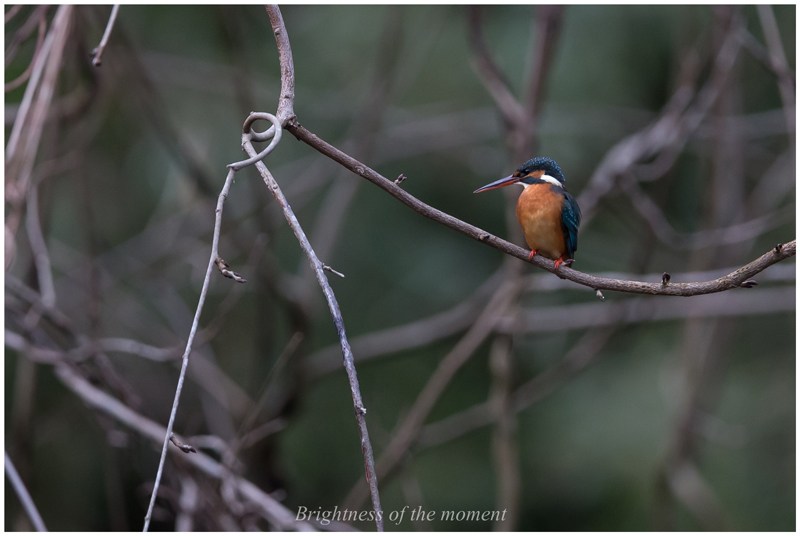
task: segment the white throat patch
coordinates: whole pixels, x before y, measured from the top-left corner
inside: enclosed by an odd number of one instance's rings
[[[557,186],[563,189],[563,185],[555,178],[551,176],[545,174],[539,178],[544,181]],[[524,189],[531,185],[521,182],[516,183],[521,185]]]

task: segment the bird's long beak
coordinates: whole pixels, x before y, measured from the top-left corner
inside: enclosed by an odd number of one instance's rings
[[[519,182],[520,178],[515,176],[511,175],[486,185],[474,191],[473,193],[478,193],[499,188],[514,184]]]

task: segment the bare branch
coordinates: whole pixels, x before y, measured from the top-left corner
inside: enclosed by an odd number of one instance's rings
[[[7,184],[7,197],[17,206],[24,200],[27,192],[27,183],[32,169],[51,99],[54,93],[63,52],[70,26],[73,6],[60,6],[57,12],[34,67],[31,78],[26,90],[6,147],[7,180],[14,185],[9,193]]]
[[[490,352],[490,364],[493,380],[488,402],[494,418],[495,424],[492,434],[492,446],[497,486],[497,497],[496,510],[509,514],[494,523],[494,530],[506,532],[515,530],[519,517],[521,489],[520,465],[517,432],[517,423],[512,390],[513,384],[513,360],[512,337],[502,334],[494,339]]]
[[[724,228],[703,230],[692,233],[679,233],[671,226],[662,210],[651,198],[644,193],[635,180],[625,181],[622,187],[627,194],[637,212],[644,218],[660,241],[669,246],[676,249],[690,249],[694,250],[743,242],[759,236],[767,231],[794,220],[795,212],[794,204],[745,222],[735,224]]]
[[[37,27],[40,23],[41,19],[45,18],[49,6],[42,5],[37,7],[29,16],[27,20],[21,25],[19,29],[15,31],[13,36],[5,48],[5,67],[8,68],[10,64],[16,56],[19,50],[20,45],[24,42]],[[13,8],[9,13],[14,12]]]
[[[536,292],[550,292],[564,289],[581,290],[581,286],[569,280],[553,278],[546,274],[537,273],[528,276],[528,283],[525,290]],[[670,274],[670,279],[667,283],[674,282],[715,279],[722,277],[736,270],[735,266],[704,271],[677,273]],[[796,280],[796,264],[782,263],[775,265],[769,270],[760,273],[759,279],[763,281],[778,281],[783,282]],[[603,272],[596,275],[606,278],[615,279],[629,279],[637,276],[646,281],[663,283],[663,273],[639,274],[633,274],[621,272]]]
[[[277,44],[281,69],[281,90],[279,102],[276,114],[282,126],[295,117],[293,106],[294,102],[295,87],[294,68],[291,47],[280,9],[277,5],[267,5],[266,10],[269,16]],[[265,135],[262,139],[254,137],[254,141],[264,141],[270,137]]]
[[[338,303],[325,275],[322,263],[318,259],[305,234],[279,186],[262,161],[256,161],[256,167],[268,188],[278,202],[303,251],[307,256],[325,296],[339,337],[345,368],[347,373],[354,405],[356,419],[358,424],[365,463],[366,477],[373,508],[376,514],[376,524],[379,531],[383,531],[383,516],[378,489],[378,479],[375,469],[374,458],[365,418],[366,411],[361,395],[352,352],[346,335],[344,323]],[[251,118],[257,114],[252,114],[245,123],[242,147],[252,159],[257,155],[250,140],[259,137],[250,133]],[[280,124],[276,118],[267,114],[258,114],[271,119],[276,135],[280,132]],[[276,39],[285,34],[285,29],[283,33],[276,31]],[[275,9],[280,13],[276,5]]]
[[[657,160],[652,166],[662,172],[669,168],[680,153],[679,149],[686,143],[690,134],[696,130],[715,102],[723,89],[729,73],[738,55],[741,43],[735,30],[731,30],[721,46],[716,56],[711,76],[696,96],[691,86],[685,83],[676,90],[663,110],[659,119],[641,131],[625,138],[614,146],[606,155],[598,166],[577,200],[582,209],[584,226],[593,218],[598,201],[613,188],[617,177],[628,172],[633,165],[640,160],[657,155],[666,149],[671,149],[666,162]],[[651,171],[650,180],[659,175]],[[689,105],[694,97],[694,104]]]
[[[23,507],[34,527],[39,532],[47,532],[46,527],[25,485],[17,471],[7,452],[5,452],[5,472],[15,491]]]
[[[92,52],[93,59],[92,60],[92,64],[96,67],[101,66],[102,60],[102,55],[108,42],[112,30],[119,10],[120,5],[118,4],[113,5],[109,19],[99,45]]]
[[[295,137],[381,188],[420,214],[500,251],[594,290],[611,290],[623,292],[655,295],[690,296],[719,292],[736,288],[744,281],[771,265],[795,254],[796,244],[794,240],[786,244],[781,253],[771,251],[747,265],[723,278],[706,282],[674,284],[663,288],[659,283],[650,283],[616,280],[594,276],[580,272],[568,267],[562,267],[556,272],[554,262],[537,255],[532,260],[528,259],[529,251],[482,230],[422,202],[364,164],[345,154],[307,130],[295,121],[290,123],[287,128]]]
[[[50,309],[56,305],[56,295],[54,286],[48,249],[43,235],[39,219],[38,198],[38,189],[35,185],[28,192],[27,198],[26,225],[29,243],[34,257],[42,303],[45,309]]]
[[[181,353],[179,348],[160,348],[145,344],[134,340],[122,338],[104,338],[96,341],[93,345],[99,350],[109,352],[121,352],[139,356],[154,361],[172,361],[181,357]]]
[[[61,60],[71,26],[73,6],[62,5],[58,9],[37,58],[33,62],[34,66],[6,146],[6,174],[5,197],[9,204],[5,226],[6,251],[13,253],[23,205],[27,197],[31,176],[51,101],[56,90],[61,64]]]
[[[481,6],[469,6],[469,41],[473,54],[473,67],[483,85],[493,98],[507,125],[520,126],[520,122],[526,115],[524,107],[514,97],[502,73],[492,58],[484,41],[481,26]]]
[[[164,438],[161,456],[155,482],[144,524],[144,533],[148,530],[166,458],[167,449],[172,431],[182,389],[189,361],[189,357],[210,282],[210,277],[219,255],[218,250],[221,227],[223,206],[233,180],[236,170],[253,161],[255,157],[264,158],[276,147],[281,138],[281,130],[277,128],[270,144],[260,153],[243,162],[239,162],[229,165],[229,170],[221,192],[217,200],[215,223],[211,252],[200,296],[183,356],[181,369],[169,421]]]
[[[766,314],[795,311],[795,297],[792,287],[782,286],[768,289],[723,293],[698,297],[689,304],[662,296],[650,298],[631,298],[608,303],[594,302],[546,307],[526,310],[517,318],[507,317],[497,324],[497,331],[503,333],[542,333],[611,325],[649,322],[691,318],[720,317]]]
[[[787,128],[790,138],[790,146],[794,148],[796,112],[795,84],[791,76],[776,20],[771,5],[759,5],[757,8],[769,54],[770,62],[778,77],[778,85],[784,108]]]
[[[537,117],[543,97],[555,49],[561,28],[565,6],[561,5],[538,5],[536,21],[537,31],[534,64],[529,85],[525,106],[526,116],[533,118]]]
[[[26,69],[22,74],[12,81],[5,84],[4,89],[6,93],[15,89],[23,84],[29,79],[34,67],[37,57],[41,50],[44,41],[46,30],[46,10],[38,10],[40,14],[38,27],[36,47],[32,57],[31,61]]]
[[[118,400],[94,386],[67,366],[61,363],[55,367],[56,376],[61,380],[63,384],[80,397],[85,403],[106,413],[150,440],[159,445],[167,430],[155,422],[135,412]],[[316,530],[310,525],[301,521],[296,521],[296,515],[252,483],[242,478],[231,475],[238,491],[249,500],[259,506],[268,520],[282,530]],[[187,456],[179,453],[183,460],[192,465],[207,475],[217,479],[225,478],[230,475],[223,465],[203,453],[198,453]]]
[[[4,20],[4,24],[6,24],[20,11],[23,6],[22,4],[16,4],[18,5],[14,5],[5,13]]]

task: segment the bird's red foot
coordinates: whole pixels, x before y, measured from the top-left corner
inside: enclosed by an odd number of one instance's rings
[[[555,269],[557,270],[562,263],[566,266],[571,266],[571,265],[574,261],[574,259],[566,259],[568,260],[563,259],[563,255],[562,257],[555,261]]]
[[[532,250],[529,255],[528,258],[530,260],[532,260],[534,256],[535,255],[537,254],[537,250]]]

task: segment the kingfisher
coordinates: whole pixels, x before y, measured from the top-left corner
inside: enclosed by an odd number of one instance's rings
[[[550,158],[538,157],[527,161],[511,175],[476,189],[474,194],[515,184],[523,185],[523,191],[519,198],[516,209],[516,213],[527,243],[531,250],[529,260],[537,254],[555,261],[556,270],[562,264],[571,265],[577,246],[577,234],[581,216],[581,211],[574,197],[566,191],[565,184],[566,180],[558,164]]]

